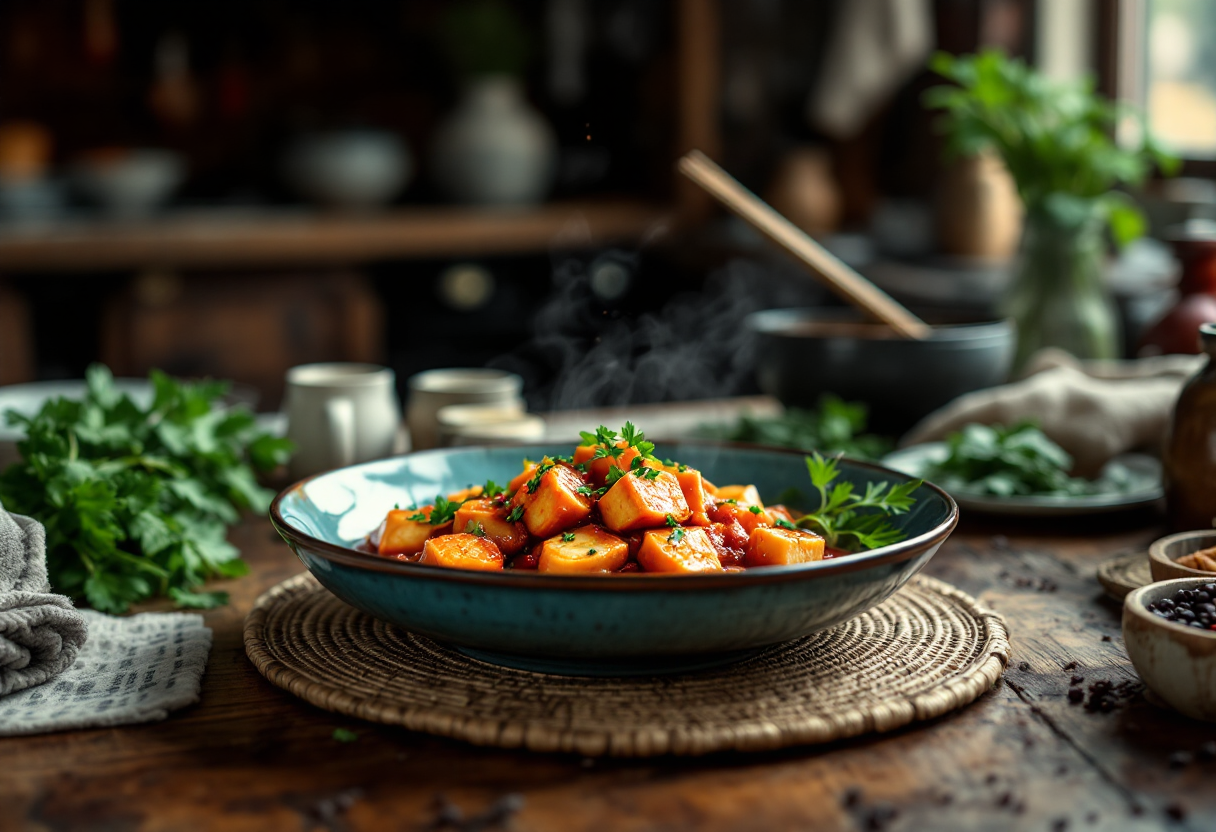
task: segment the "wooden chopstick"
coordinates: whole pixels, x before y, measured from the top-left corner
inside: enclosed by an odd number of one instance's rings
[[[735,214],[752,225],[800,261],[842,298],[877,320],[886,324],[903,337],[919,340],[931,337],[931,327],[871,282],[821,246],[808,235],[754,194],[699,150],[692,150],[678,161],[678,169]]]

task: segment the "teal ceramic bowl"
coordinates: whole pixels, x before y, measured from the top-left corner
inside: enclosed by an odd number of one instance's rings
[[[269,511],[275,528],[316,578],[342,600],[392,625],[430,637],[475,658],[497,664],[543,672],[576,675],[615,675],[686,672],[741,660],[769,646],[837,625],[882,602],[925,565],[956,525],[959,510],[947,493],[928,483],[917,489],[912,511],[893,520],[909,537],[902,542],[865,553],[803,565],[759,568],[724,575],[672,576],[638,574],[613,576],[554,576],[525,571],[475,572],[447,569],[382,558],[354,549],[395,504],[419,504],[487,479],[505,483],[521,470],[521,458],[570,452],[568,444],[501,448],[455,448],[422,452],[335,470],[299,482],[278,495]],[[660,444],[655,454],[692,465],[717,484],[753,483],[768,502],[792,487],[812,491],[802,453],[746,446],[683,442]],[[842,475],[860,487],[871,481],[904,482],[908,476],[867,463],[843,460]]]

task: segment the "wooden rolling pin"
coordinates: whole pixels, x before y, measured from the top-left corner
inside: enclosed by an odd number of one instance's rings
[[[838,295],[876,320],[886,324],[903,337],[920,340],[930,337],[932,330],[930,326],[815,241],[808,235],[742,185],[701,151],[693,149],[679,160],[678,169],[734,213],[790,253]]]

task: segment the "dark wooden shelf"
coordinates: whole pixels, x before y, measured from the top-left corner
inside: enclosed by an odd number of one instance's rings
[[[498,255],[636,242],[664,233],[673,222],[674,208],[636,201],[616,200],[556,203],[537,207],[496,209],[444,207],[405,208],[367,215],[311,212],[196,211],[137,221],[73,220],[47,226],[0,226],[0,270],[11,272],[90,272],[154,267],[213,268],[328,266],[396,259]]]

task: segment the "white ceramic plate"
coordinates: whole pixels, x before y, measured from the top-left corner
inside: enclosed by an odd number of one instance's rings
[[[1164,496],[1161,481],[1161,464],[1156,458],[1143,454],[1130,453],[1118,456],[1108,464],[1107,470],[1112,466],[1123,466],[1130,484],[1125,490],[1115,488],[1096,494],[1080,496],[1022,496],[1000,497],[957,489],[947,489],[962,509],[998,515],[1041,517],[1087,515],[1120,511],[1147,506]],[[924,443],[899,450],[884,458],[882,464],[912,476],[923,477],[932,465],[946,458],[949,452],[945,443]]]

